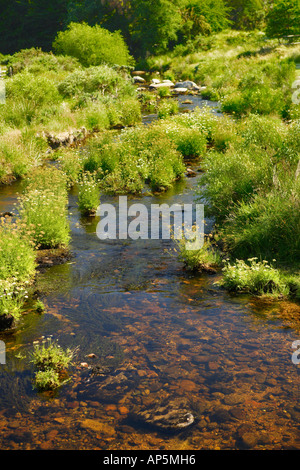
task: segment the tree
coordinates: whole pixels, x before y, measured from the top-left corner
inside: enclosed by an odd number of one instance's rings
[[[129,30],[132,46],[136,54],[144,57],[149,53],[163,52],[167,48],[170,41],[176,41],[178,32],[181,26],[182,20],[179,6],[180,0],[132,0],[130,3],[130,19]]]
[[[46,50],[50,50],[52,42],[56,34],[57,30],[61,29],[67,13],[67,8],[68,0],[12,0],[9,2],[0,0],[0,8],[1,14],[0,19],[1,41],[0,46],[3,53],[13,53],[22,48],[40,47]]]
[[[275,0],[273,5],[270,9],[267,15],[267,23],[266,34],[270,37],[275,37],[279,38],[283,36],[300,34],[300,4],[299,0]]]
[[[70,23],[67,29],[59,32],[53,44],[53,48],[57,54],[68,55],[76,58],[85,66],[94,66],[106,63],[109,65],[133,65],[133,59],[130,55],[126,44],[119,31],[111,32],[97,25],[92,27],[85,23]]]
[[[127,13],[129,8],[130,2],[129,0],[69,0],[68,7],[68,12],[65,26],[72,22],[85,22],[92,26],[98,24],[112,32],[116,30],[120,30],[123,36],[128,40],[128,17]]]
[[[230,10],[225,5],[223,0],[184,0],[182,7],[182,14],[183,22],[182,29],[185,39],[191,39],[200,34],[207,35],[214,31],[215,32],[220,31],[229,26],[228,15]]]
[[[262,26],[265,14],[264,0],[227,0],[227,3],[231,10],[230,17],[232,22],[232,26],[236,29],[241,30],[252,30],[258,28]]]

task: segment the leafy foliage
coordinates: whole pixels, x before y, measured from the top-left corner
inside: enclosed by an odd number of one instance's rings
[[[85,23],[69,23],[67,30],[59,32],[53,44],[53,47],[56,53],[77,58],[83,66],[96,66],[101,64],[118,65],[133,65],[133,59],[129,54],[128,49],[120,33],[116,31],[112,33],[98,25],[92,27]]]

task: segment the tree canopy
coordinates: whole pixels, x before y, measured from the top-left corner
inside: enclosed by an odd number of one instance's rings
[[[273,37],[281,37],[283,36],[300,34],[300,4],[299,0],[275,0],[267,16],[267,27],[266,31],[268,36]]]
[[[71,35],[69,25],[81,23],[91,26],[101,27],[107,38],[112,38],[103,29],[113,34],[117,44],[120,48],[120,38],[126,42],[130,54],[137,58],[142,58],[150,54],[160,53],[191,40],[200,35],[205,36],[229,28],[246,30],[265,29],[269,37],[279,37],[291,34],[299,34],[300,23],[299,8],[300,0],[154,0],[51,0],[4,0],[0,0],[0,29],[1,33],[0,54],[11,54],[21,49],[36,47],[49,52],[59,31]],[[77,38],[73,34],[73,41],[80,41],[81,35]],[[72,51],[82,46],[73,44]],[[124,53],[120,60],[126,62]]]
[[[105,63],[111,65],[133,65],[133,59],[130,55],[127,47],[119,31],[111,32],[97,25],[91,26],[85,23],[70,23],[67,29],[59,32],[53,44],[54,51],[58,54],[66,55],[77,58],[82,65],[87,66],[97,66]]]

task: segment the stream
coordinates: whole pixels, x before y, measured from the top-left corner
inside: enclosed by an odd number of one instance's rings
[[[241,449],[300,449],[299,421],[300,415],[299,392],[299,366],[292,361],[292,343],[300,338],[300,306],[292,302],[259,300],[246,295],[232,296],[216,285],[220,274],[212,275],[194,274],[184,269],[173,251],[173,242],[166,240],[99,240],[95,231],[100,218],[81,217],[77,207],[77,193],[74,187],[69,194],[69,215],[72,239],[71,246],[72,257],[67,263],[41,268],[35,286],[47,310],[41,314],[32,311],[29,305],[16,328],[0,333],[0,340],[4,341],[6,349],[6,364],[0,364],[0,449],[156,450]],[[71,368],[70,381],[55,394],[37,393],[32,384],[34,373],[30,358],[34,342],[51,335],[63,347],[78,348],[75,363]],[[201,179],[201,172],[196,177],[184,178],[163,194],[146,194],[140,198],[130,197],[127,204],[140,202],[150,209],[151,204],[196,202],[195,190]],[[17,199],[20,183],[0,187],[0,212],[12,210]],[[190,109],[204,104],[215,105],[201,100],[199,96],[192,96]],[[118,197],[102,195],[101,201],[117,205]],[[143,122],[148,125],[156,116],[144,116]],[[207,221],[206,232],[211,229],[211,221]]]

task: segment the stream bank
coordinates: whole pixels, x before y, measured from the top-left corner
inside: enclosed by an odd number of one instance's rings
[[[172,242],[164,240],[99,240],[95,231],[99,218],[81,217],[77,207],[77,191],[74,187],[69,196],[69,211],[72,259],[63,264],[46,268],[38,275],[36,288],[41,292],[46,311],[41,315],[28,311],[16,329],[1,333],[0,338],[6,344],[6,365],[1,365],[0,416],[0,441],[2,449],[162,449],[171,450],[192,449],[299,449],[299,369],[291,360],[292,344],[299,336],[299,306],[291,302],[267,302],[247,296],[232,296],[215,285],[219,276],[196,275],[186,271],[176,257],[172,256]],[[63,347],[80,347],[71,381],[55,394],[38,394],[32,384],[33,370],[26,356],[32,349],[32,343],[50,335],[58,339]],[[149,208],[151,204],[189,203],[196,200],[196,189],[202,176],[198,174],[176,182],[166,193],[132,197],[131,202],[141,202]],[[1,187],[0,204],[1,210],[10,212],[17,197],[18,186]],[[101,202],[117,203],[116,196],[101,196]],[[194,104],[207,104],[194,96]]]

